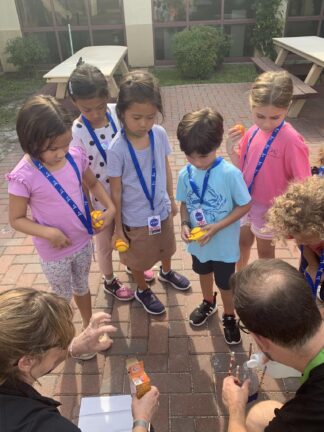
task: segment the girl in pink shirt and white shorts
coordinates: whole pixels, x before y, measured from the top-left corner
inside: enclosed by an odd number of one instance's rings
[[[73,297],[80,311],[84,329],[88,326],[92,314],[88,278],[91,261],[91,246],[90,241],[93,231],[88,204],[82,190],[82,181],[107,210],[102,214],[103,228],[112,223],[115,213],[114,205],[102,186],[90,169],[87,156],[81,147],[69,147],[72,138],[71,129],[71,120],[67,112],[53,97],[40,95],[32,97],[24,103],[17,117],[17,133],[22,148],[25,154],[14,169],[7,175],[9,194],[9,217],[11,226],[16,230],[33,236],[33,242],[39,254],[42,267],[52,289],[55,293],[69,300]],[[29,206],[31,213],[31,217],[27,212]]]
[[[274,198],[284,192],[291,181],[305,178],[311,174],[308,158],[308,149],[302,136],[285,120],[293,96],[293,84],[288,72],[267,72],[258,76],[252,86],[250,97],[250,104],[254,125],[243,134],[241,130],[235,126],[229,130],[226,146],[228,154],[234,164],[241,169],[252,198],[252,206],[250,211],[241,221],[240,244],[240,252],[241,256],[237,266],[238,270],[247,265],[250,255],[251,248],[255,238],[259,258],[275,258],[275,247],[272,241],[273,235],[266,227],[265,213],[270,208]]]

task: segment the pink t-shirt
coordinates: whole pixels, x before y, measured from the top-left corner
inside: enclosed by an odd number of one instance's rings
[[[68,203],[64,200],[53,186],[38,169],[23,157],[17,165],[6,177],[8,181],[8,188],[9,194],[28,198],[33,220],[41,225],[55,227],[59,229],[71,240],[72,244],[68,247],[61,249],[53,248],[48,240],[37,237],[33,237],[33,241],[40,256],[44,261],[56,261],[60,259],[71,255],[80,250],[88,243],[90,236],[82,223],[72,210]],[[70,163],[67,160],[63,168],[53,172],[54,177],[77,205],[81,211],[85,214],[83,197],[77,176]],[[85,171],[88,167],[88,159],[84,150],[79,147],[70,147],[69,151],[75,161],[82,176]]]
[[[251,195],[254,203],[270,206],[273,199],[285,192],[289,182],[298,179],[302,179],[311,175],[311,172],[308,158],[309,152],[303,138],[289,123],[285,122],[278,134],[272,143],[265,160],[254,182]],[[272,132],[258,131],[252,141],[249,149],[245,163],[243,165],[249,139],[257,127],[255,124],[245,134],[240,142],[240,169],[242,170],[245,182],[249,187],[252,181],[256,166],[259,160],[261,154]]]

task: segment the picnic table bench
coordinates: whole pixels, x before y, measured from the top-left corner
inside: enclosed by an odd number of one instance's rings
[[[75,68],[80,58],[82,58],[82,61],[93,65],[99,68],[107,80],[110,97],[116,97],[118,94],[118,87],[113,75],[119,70],[122,75],[128,72],[128,68],[125,62],[125,57],[127,53],[127,47],[123,46],[91,46],[83,48],[55,67],[43,76],[48,82],[57,83],[56,96],[59,100],[65,97],[67,83],[70,75]]]

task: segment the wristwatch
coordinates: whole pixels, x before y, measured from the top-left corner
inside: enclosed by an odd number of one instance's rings
[[[187,227],[191,228],[191,225],[189,221],[185,220],[184,220],[181,222],[181,226],[189,226]]]
[[[143,419],[137,419],[139,420],[134,420],[133,425],[133,429],[138,426],[140,426],[144,428],[145,428],[148,432],[149,428],[150,423]]]

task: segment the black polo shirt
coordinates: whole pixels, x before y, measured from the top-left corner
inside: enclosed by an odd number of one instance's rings
[[[79,428],[60,414],[57,408],[60,403],[52,399],[41,396],[32,386],[18,380],[15,384],[7,381],[0,386],[0,432],[81,432]]]
[[[265,432],[324,432],[324,364],[320,364],[311,371],[308,378],[297,391],[295,397],[283,405],[282,409],[275,409],[275,417],[265,429]]]

